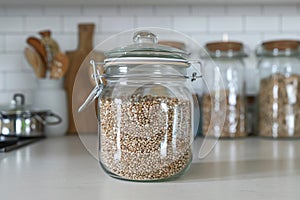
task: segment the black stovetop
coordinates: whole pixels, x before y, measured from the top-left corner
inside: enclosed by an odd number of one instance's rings
[[[8,152],[19,148],[35,142],[45,138],[44,136],[34,137],[24,137],[12,136],[0,135],[0,153],[4,152]]]

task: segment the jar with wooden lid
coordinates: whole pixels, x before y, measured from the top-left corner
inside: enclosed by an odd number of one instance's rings
[[[230,41],[225,42],[215,42],[207,43],[205,47],[209,55],[212,59],[212,62],[208,56],[203,66],[203,75],[207,77],[206,84],[206,91],[204,88],[204,93],[202,99],[203,129],[204,136],[208,134],[207,131],[211,125],[213,127],[213,136],[223,138],[234,138],[247,136],[245,124],[245,79],[244,75],[245,68],[243,59],[246,55],[243,43]],[[223,124],[211,124],[212,120],[211,113],[218,110],[220,106],[226,106],[226,116]],[[221,75],[225,90],[221,90],[218,78],[218,73]],[[220,98],[220,93],[225,93],[224,98]]]
[[[259,96],[258,108],[259,110],[259,135],[267,137],[277,138],[300,137],[300,71],[299,48],[299,41],[295,40],[275,40],[273,41],[263,42],[256,52],[258,59],[258,66],[260,75]]]

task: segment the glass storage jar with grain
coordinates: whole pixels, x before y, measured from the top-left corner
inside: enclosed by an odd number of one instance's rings
[[[226,138],[232,138],[243,137],[247,135],[245,125],[245,79],[244,74],[245,68],[243,59],[246,55],[243,44],[239,42],[227,41],[223,41],[219,42],[212,42],[205,45],[207,51],[213,61],[211,62],[209,57],[204,61],[203,74],[207,78],[205,83],[207,87],[204,91],[202,99],[203,132],[203,134],[207,136],[209,127],[212,126],[213,134],[215,137]],[[212,111],[217,111],[221,105],[226,107],[225,121],[221,124],[217,123],[211,125],[212,119]],[[219,78],[218,73],[220,73],[225,90],[220,90]],[[220,93],[225,93],[224,98],[220,98]]]
[[[172,179],[181,176],[188,168],[192,159],[191,145],[193,140],[194,126],[194,98],[190,82],[200,77],[199,73],[187,74],[187,68],[194,66],[188,59],[190,55],[179,49],[157,44],[156,34],[146,31],[139,31],[133,36],[134,44],[114,49],[105,53],[104,68],[104,75],[97,72],[96,64],[92,62],[94,69],[94,77],[97,85],[81,109],[91,100],[98,97],[99,150],[99,157],[100,163],[105,172],[111,176],[120,179],[134,181],[159,181]]]
[[[258,65],[260,75],[259,96],[258,108],[259,110],[259,135],[274,138],[300,137],[300,71],[299,48],[299,41],[293,40],[275,40],[273,41],[264,42],[257,51],[257,57],[259,58]]]

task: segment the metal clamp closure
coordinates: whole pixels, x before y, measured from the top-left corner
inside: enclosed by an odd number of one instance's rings
[[[104,82],[100,73],[97,69],[96,66],[96,62],[93,60],[91,60],[90,63],[92,64],[93,70],[93,75],[92,75],[96,85],[94,89],[92,90],[87,98],[83,104],[79,107],[78,112],[80,112],[82,111],[97,98],[99,97],[104,87]],[[100,82],[99,84],[98,80],[99,78]]]

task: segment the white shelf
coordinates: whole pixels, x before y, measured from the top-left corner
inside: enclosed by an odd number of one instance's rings
[[[9,6],[16,5],[70,5],[159,5],[157,6],[164,5],[266,5],[292,5],[299,4],[300,0],[242,0],[0,0],[0,5],[5,5]]]

